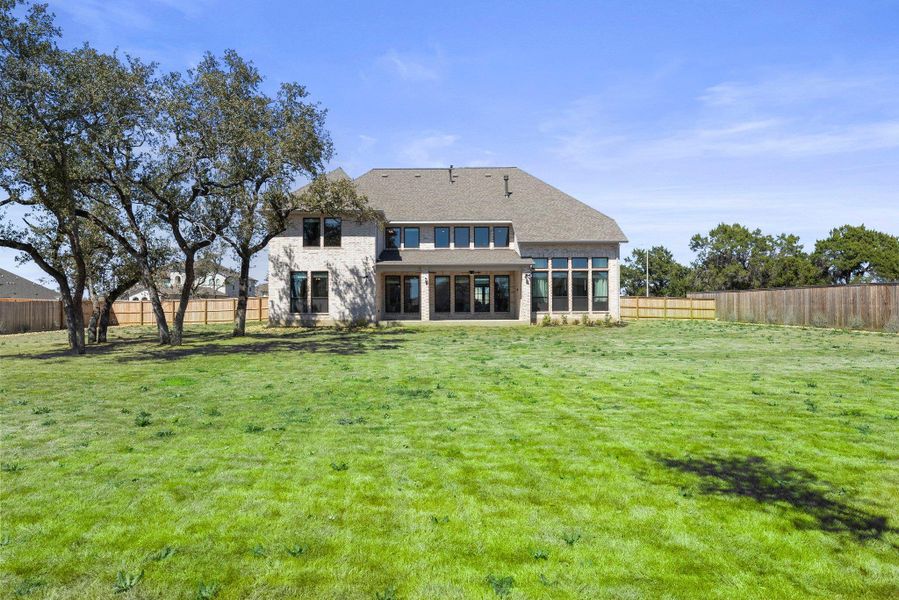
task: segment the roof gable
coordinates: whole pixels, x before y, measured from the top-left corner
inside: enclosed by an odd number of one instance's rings
[[[0,268],[0,298],[35,299],[58,299],[60,295],[57,291],[38,284],[9,271]]]

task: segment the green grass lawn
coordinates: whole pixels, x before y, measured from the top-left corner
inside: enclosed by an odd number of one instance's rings
[[[182,349],[156,347],[149,329],[115,329],[112,343],[84,357],[66,356],[62,332],[0,337],[0,439],[2,443],[2,526],[0,530],[0,594],[5,598],[418,598],[896,598],[899,593],[899,335],[714,323],[662,322],[615,328],[465,327],[393,328],[355,332],[254,329],[246,340],[231,340],[225,327],[195,328]]]

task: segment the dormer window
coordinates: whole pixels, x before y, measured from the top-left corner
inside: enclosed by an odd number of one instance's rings
[[[386,227],[385,230],[385,245],[387,249],[399,249],[400,245],[400,229],[396,227]]]
[[[494,247],[498,248],[503,247],[509,247],[509,227],[505,226],[501,227],[494,227]]]
[[[474,246],[477,248],[488,248],[490,244],[490,227],[474,227]]]

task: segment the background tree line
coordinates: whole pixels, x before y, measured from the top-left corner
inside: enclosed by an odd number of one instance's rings
[[[45,5],[22,6],[18,0],[0,0],[0,187],[7,196],[0,199],[0,245],[20,251],[22,260],[32,260],[59,285],[72,351],[84,354],[86,342],[104,342],[112,301],[138,282],[148,290],[162,344],[181,344],[185,311],[195,282],[197,257],[214,243],[225,243],[239,265],[239,290],[234,335],[244,335],[251,259],[274,237],[286,229],[290,212],[298,209],[364,219],[375,216],[349,181],[328,181],[322,170],[333,155],[333,144],[324,126],[326,110],[308,100],[304,86],[284,82],[272,96],[263,91],[263,78],[252,64],[230,50],[219,56],[207,53],[196,67],[186,72],[160,73],[156,65],[131,56],[102,53],[85,44],[69,51],[59,46],[60,33]],[[157,282],[160,268],[174,259],[180,263],[185,277],[172,324],[162,309]],[[93,303],[94,311],[86,329],[81,305],[87,295]],[[17,205],[26,216],[14,223],[3,210]],[[300,197],[292,193],[298,179],[313,180]]]
[[[649,291],[651,296],[681,296],[694,291],[736,290],[814,285],[899,281],[899,238],[864,226],[846,225],[833,229],[827,237],[816,242],[812,253],[805,252],[796,235],[782,234],[775,236],[764,234],[759,229],[751,230],[739,224],[728,225],[721,223],[706,235],[696,234],[690,239],[690,248],[697,256],[690,265],[679,264],[665,246],[654,246],[649,251]],[[634,249],[630,256],[624,259],[621,269],[622,286],[629,295],[646,295],[645,265],[646,249]]]

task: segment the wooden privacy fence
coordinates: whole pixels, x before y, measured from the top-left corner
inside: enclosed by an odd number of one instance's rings
[[[55,330],[65,328],[65,320],[61,302],[56,300],[4,299],[0,299],[0,334]]]
[[[65,329],[65,320],[61,302],[56,300],[18,300],[0,299],[0,333],[16,333]],[[237,298],[225,298],[221,299],[196,299],[189,301],[185,315],[185,324],[203,324],[233,322],[235,316],[237,303]],[[113,304],[109,325],[155,325],[155,318],[150,301],[118,301]],[[268,299],[264,297],[248,297],[246,313],[247,321],[266,321],[268,317]],[[161,302],[169,324],[173,321],[178,302],[173,300],[166,300]],[[92,312],[92,304],[88,301],[83,304],[85,323],[86,325]]]
[[[625,320],[656,319],[685,319],[714,320],[716,313],[716,303],[714,299],[704,299],[661,297],[624,296],[620,298],[621,318]]]
[[[790,325],[864,329],[883,332],[889,322],[892,327],[899,326],[899,283],[807,287],[738,291],[723,291],[694,293],[688,294],[692,298],[714,299],[716,303],[716,313],[719,320]]]

